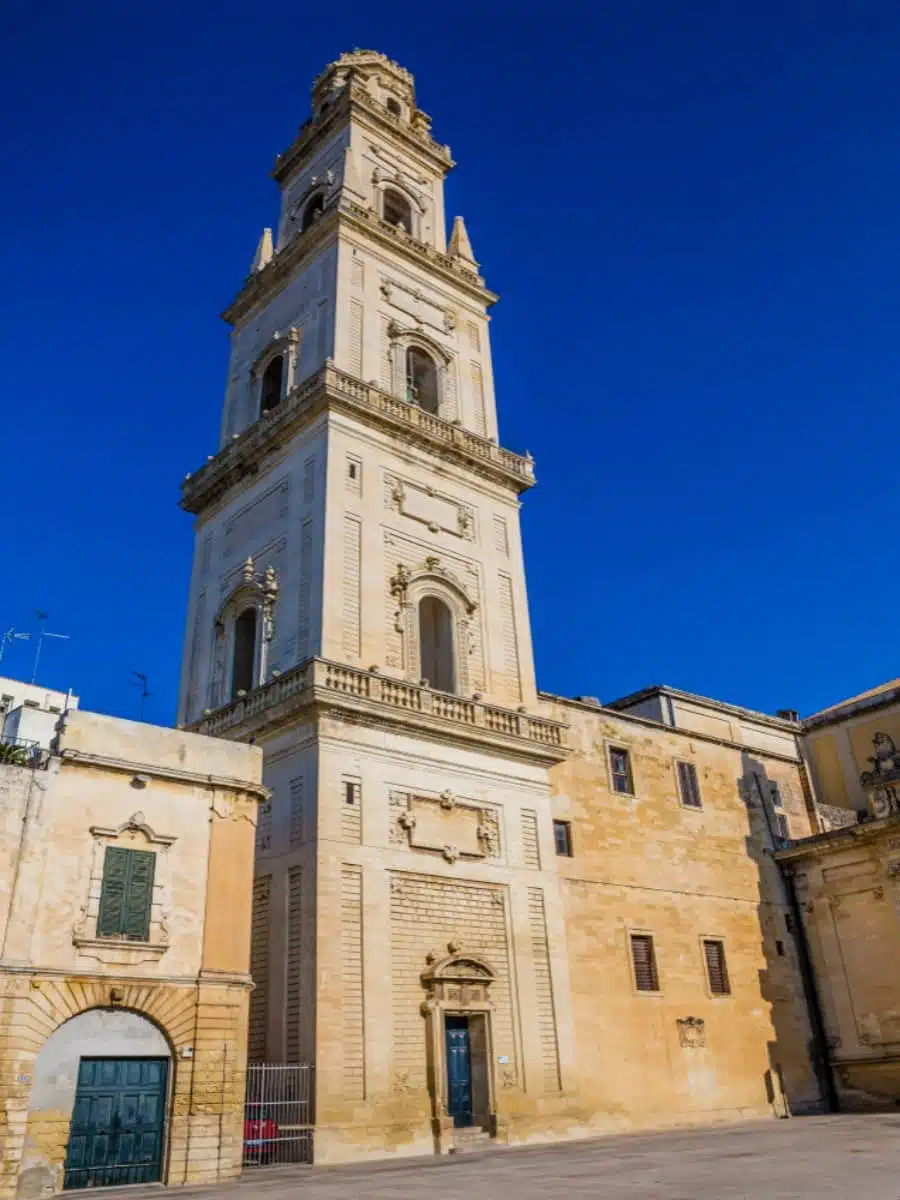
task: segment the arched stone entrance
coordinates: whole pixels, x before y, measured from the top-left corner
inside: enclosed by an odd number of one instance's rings
[[[24,1149],[16,1193],[19,1200],[34,1200],[65,1188],[156,1182],[163,1178],[171,1081],[171,1046],[156,1024],[137,1012],[115,1008],[93,1008],[71,1017],[50,1035],[35,1058]]]
[[[493,1007],[489,997],[490,984],[496,979],[493,969],[480,957],[462,952],[451,942],[448,956],[431,964],[421,977],[428,994],[421,1008],[427,1025],[428,1081],[432,1105],[433,1128],[437,1152],[444,1153],[454,1145],[455,1131],[463,1128],[480,1129],[494,1136],[496,1132],[496,1114],[491,1022]]]

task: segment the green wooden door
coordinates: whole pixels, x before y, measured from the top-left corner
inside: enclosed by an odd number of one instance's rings
[[[156,1182],[161,1179],[164,1135],[166,1087],[168,1062],[164,1059],[86,1059],[81,1059],[64,1175],[64,1187],[68,1189]]]

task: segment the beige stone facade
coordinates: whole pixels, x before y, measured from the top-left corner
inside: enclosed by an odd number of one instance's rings
[[[138,1071],[150,1063],[161,1094],[151,1149],[158,1157],[158,1177],[170,1183],[210,1182],[239,1173],[242,1155],[249,974],[250,899],[257,806],[264,796],[259,749],[73,710],[62,714],[51,750],[37,752],[28,765],[0,765],[0,1139],[3,1148],[0,1195],[34,1198],[92,1181],[72,1173],[76,1116],[87,1062],[118,1062]],[[109,864],[127,852],[151,867],[142,928],[110,934],[110,916],[120,894]],[[131,1182],[128,1173],[109,1182]],[[134,1131],[124,1117],[124,1135]]]
[[[446,239],[442,182],[453,161],[417,105],[411,75],[379,54],[359,50],[331,64],[313,86],[313,114],[274,169],[283,197],[278,232],[264,231],[248,280],[224,315],[234,328],[219,452],[184,483],[183,506],[197,518],[179,717],[190,729],[262,746],[270,797],[257,828],[250,1060],[314,1064],[316,1162],[447,1152],[474,1140],[517,1142],[566,1139],[603,1131],[777,1116],[824,1107],[821,1042],[789,894],[773,856],[781,845],[822,831],[796,714],[771,717],[661,687],[604,706],[540,694],[535,681],[519,520],[521,497],[535,481],[532,459],[499,446],[487,314],[496,297],[485,287],[461,218]]]

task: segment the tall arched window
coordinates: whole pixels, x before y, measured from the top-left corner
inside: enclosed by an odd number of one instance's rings
[[[426,596],[418,603],[421,676],[436,690],[447,692],[456,692],[453,615],[447,604],[433,596]]]
[[[301,222],[301,232],[305,232],[322,214],[324,210],[324,198],[321,191],[308,201],[303,211]]]
[[[260,411],[264,413],[269,411],[275,407],[281,402],[282,396],[284,369],[284,360],[282,356],[278,355],[270,361],[264,373],[262,381]]]
[[[412,235],[412,210],[409,201],[399,192],[393,189],[385,189],[383,196],[383,206],[382,211],[383,219],[392,226],[400,225],[408,234]]]
[[[411,403],[416,403],[427,412],[438,415],[439,407],[437,368],[434,359],[426,352],[415,346],[410,346],[406,352],[407,400]]]
[[[250,691],[254,686],[254,669],[256,654],[257,628],[257,610],[252,607],[243,610],[234,622],[232,669],[231,698],[235,697],[239,691]]]

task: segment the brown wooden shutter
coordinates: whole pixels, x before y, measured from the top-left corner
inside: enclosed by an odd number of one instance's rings
[[[682,803],[687,806],[696,807],[702,807],[697,773],[695,765],[691,762],[679,761],[677,765],[679,785]]]
[[[703,943],[710,989],[713,995],[727,995],[731,992],[725,957],[724,945],[722,941],[709,939]]]
[[[658,991],[659,987],[653,940],[652,936],[633,934],[631,938],[631,950],[634,967],[635,983],[638,990],[649,991]]]

